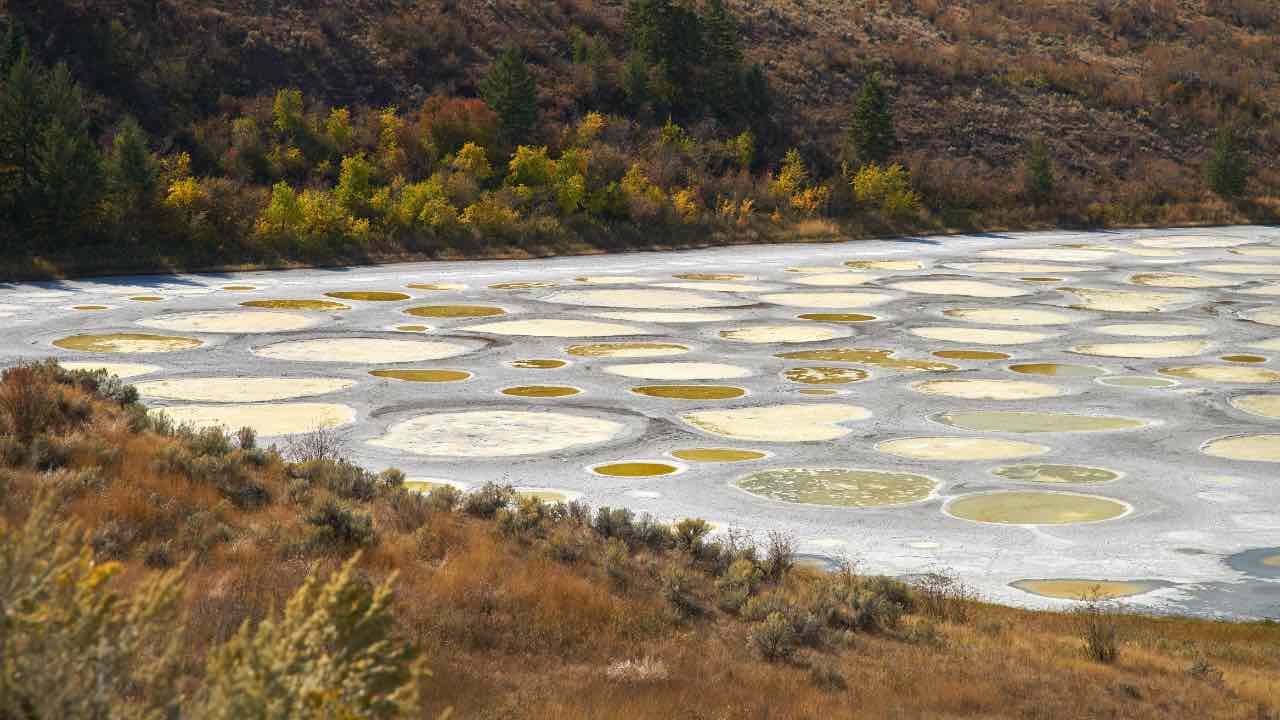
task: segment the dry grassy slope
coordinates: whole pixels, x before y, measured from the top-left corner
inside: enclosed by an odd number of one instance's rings
[[[1022,3],[969,0],[946,3],[930,0],[806,2],[777,0],[765,3],[735,2],[746,23],[754,59],[765,62],[778,92],[808,121],[807,136],[825,141],[841,131],[849,98],[866,64],[896,64],[899,87],[899,127],[905,149],[972,158],[993,166],[1009,165],[1024,139],[1037,135],[1046,136],[1070,168],[1125,174],[1130,156],[1146,153],[1186,162],[1206,146],[1210,128],[1178,117],[1176,110],[1143,99],[1135,108],[1126,93],[1152,91],[1159,79],[1153,76],[1149,47],[1197,48],[1216,54],[1227,67],[1253,67],[1263,78],[1256,91],[1264,95],[1273,115],[1276,109],[1277,61],[1258,61],[1257,45],[1280,48],[1280,25],[1265,32],[1234,26],[1205,14],[1205,1],[1179,2],[1168,24],[1135,22],[1116,28],[1099,18],[1098,9],[1116,5],[1102,0],[1038,0]],[[1032,63],[1082,63],[1102,89],[1110,88],[1116,98],[1086,97],[1001,80],[997,75]]]
[[[87,531],[97,559],[124,563],[123,591],[163,567],[192,558],[185,575],[183,660],[195,687],[208,649],[282,605],[315,563],[331,569],[353,552],[307,518],[331,501],[371,517],[376,542],[365,541],[359,571],[375,582],[396,572],[396,633],[422,646],[434,675],[424,689],[426,719],[451,706],[462,718],[935,718],[1276,720],[1280,707],[1280,624],[1237,624],[1173,618],[1114,617],[1121,641],[1120,659],[1110,666],[1090,660],[1083,649],[1080,617],[962,602],[948,603],[941,617],[920,600],[899,622],[849,631],[819,622],[819,636],[787,662],[763,662],[748,639],[762,623],[724,605],[735,589],[709,552],[604,542],[599,531],[566,517],[524,525],[473,517],[326,462],[293,467],[274,454],[234,448],[221,436],[138,432],[140,407],[120,407],[105,396],[127,399],[119,387],[91,392],[80,379],[55,380],[48,369],[12,373],[0,381],[0,530],[20,527],[40,492],[56,495],[60,522],[78,521]],[[877,581],[793,571],[756,587],[753,598],[773,597],[798,618],[827,606],[826,593],[850,583],[874,594]],[[702,611],[682,618],[667,581],[676,568],[683,568],[684,591]],[[651,658],[654,673],[608,673],[614,663]],[[77,653],[63,666],[49,668],[50,674],[84,672]]]

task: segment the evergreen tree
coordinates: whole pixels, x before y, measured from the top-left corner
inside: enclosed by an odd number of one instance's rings
[[[23,58],[27,56],[28,52],[26,37],[19,20],[15,17],[11,17],[4,34],[0,39],[0,74],[7,74],[12,67]]]
[[[848,134],[850,145],[860,163],[884,163],[898,146],[892,113],[892,100],[882,78],[874,72],[866,78],[860,89],[855,102]]]
[[[538,118],[536,84],[524,60],[514,48],[508,48],[496,60],[480,87],[482,97],[499,118],[499,142],[509,146],[526,142],[535,128]]]
[[[665,31],[668,24],[671,4],[670,0],[629,0],[624,15],[624,24],[630,47],[633,52],[638,53],[651,63],[661,60],[666,42]]]
[[[106,159],[105,167],[109,191],[125,211],[136,211],[149,207],[156,197],[159,186],[159,166],[149,149],[145,132],[132,117],[125,119],[115,137]]]
[[[34,153],[41,135],[44,107],[43,88],[45,80],[44,75],[24,53],[9,69],[0,88],[0,215],[17,228],[22,228],[29,221],[30,209],[27,203],[35,172]],[[17,241],[17,232],[1,232],[7,239],[6,246]]]
[[[69,127],[56,118],[44,127],[34,153],[35,181],[29,189],[34,230],[53,241],[70,242],[78,239],[80,232],[86,228],[90,211],[96,207],[101,196],[101,159],[97,148],[82,127]]]
[[[1055,194],[1056,184],[1052,159],[1047,146],[1042,139],[1036,139],[1029,143],[1025,153],[1023,182],[1026,199],[1034,205],[1041,206],[1051,203]]]
[[[767,78],[760,64],[756,63],[747,72],[743,78],[743,89],[742,94],[744,107],[743,111],[749,117],[763,121],[768,119],[772,110],[772,97]]]
[[[72,239],[84,227],[90,212],[101,198],[101,156],[89,133],[89,124],[81,91],[64,65],[48,71],[36,65],[24,53],[10,69],[0,92],[0,212],[18,231],[29,233],[33,241],[60,241]]]
[[[713,113],[723,118],[732,118],[741,113],[744,105],[743,98],[745,88],[742,76],[742,55],[738,40],[737,19],[725,8],[722,0],[709,0],[704,9],[701,20],[705,50],[705,65],[706,81],[704,85],[708,102]]]
[[[627,58],[622,77],[622,88],[627,100],[628,107],[632,114],[639,115],[650,101],[649,90],[649,66],[643,54],[633,51]]]
[[[685,94],[690,94],[690,79],[696,77],[704,59],[704,40],[701,19],[691,0],[686,3],[672,3],[666,33],[666,41],[662,60],[669,68],[672,80],[678,85]]]
[[[1241,140],[1239,131],[1233,125],[1223,125],[1217,131],[1211,156],[1205,170],[1207,183],[1212,191],[1224,199],[1231,200],[1237,199],[1245,194],[1247,183],[1252,171],[1245,147]]]
[[[631,51],[643,57],[650,67],[659,69],[661,76],[656,84],[669,87],[671,92],[658,94],[667,95],[686,112],[696,107],[699,99],[696,80],[702,69],[704,46],[701,19],[695,7],[688,2],[678,2],[674,0],[629,0],[625,13],[624,20]]]

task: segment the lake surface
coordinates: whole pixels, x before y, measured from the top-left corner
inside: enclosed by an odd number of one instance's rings
[[[512,261],[416,263],[380,267],[112,278],[0,285],[0,361],[54,357],[78,367],[106,366],[140,386],[146,404],[192,424],[254,425],[269,443],[321,426],[338,427],[353,459],[372,468],[399,467],[412,479],[471,487],[494,480],[559,498],[626,507],[670,520],[692,515],[763,538],[769,529],[793,533],[807,558],[855,560],[862,571],[906,576],[941,569],[956,573],[993,601],[1036,607],[1070,607],[1062,589],[1100,583],[1137,609],[1241,617],[1280,616],[1280,579],[1267,563],[1280,535],[1280,228],[1235,227],[1191,230],[1001,234]]]

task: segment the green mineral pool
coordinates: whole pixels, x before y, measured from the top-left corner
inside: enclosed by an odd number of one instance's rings
[[[737,481],[735,486],[754,495],[788,503],[863,508],[905,504],[928,498],[939,484],[929,477],[907,473],[861,469],[831,468],[785,468],[754,473]]]
[[[1053,525],[1097,522],[1119,518],[1129,512],[1129,507],[1121,502],[1100,496],[1040,491],[1001,491],[963,496],[950,502],[945,508],[947,514],[960,519],[986,523],[1029,525]]]

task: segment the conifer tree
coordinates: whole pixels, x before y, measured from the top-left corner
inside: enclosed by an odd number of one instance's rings
[[[30,233],[36,240],[60,242],[72,239],[84,226],[91,210],[97,205],[102,193],[102,158],[89,133],[89,123],[81,91],[64,65],[48,71],[36,65],[24,54],[11,68],[0,90],[0,211],[17,229]]]
[[[854,104],[849,131],[849,141],[858,161],[864,164],[881,163],[887,160],[898,146],[892,113],[892,100],[881,76],[874,73],[866,78],[860,89]]]
[[[1223,125],[1217,131],[1210,159],[1205,169],[1207,183],[1212,191],[1221,197],[1228,200],[1236,199],[1244,195],[1251,170],[1248,156],[1241,140],[1239,131],[1233,125]]]
[[[1028,201],[1037,206],[1047,205],[1052,202],[1055,194],[1056,184],[1052,160],[1047,146],[1042,139],[1036,139],[1028,144],[1025,156],[1024,179],[1024,193]]]
[[[628,107],[633,114],[640,114],[645,107],[650,101],[649,85],[649,66],[643,54],[633,51],[627,58],[622,75],[622,88],[627,100]]]
[[[105,162],[105,167],[110,193],[127,208],[137,210],[147,207],[155,197],[159,186],[159,171],[158,164],[148,148],[148,142],[145,132],[133,117],[125,119],[115,137]]]
[[[538,120],[536,83],[520,53],[513,48],[508,48],[495,61],[480,88],[483,99],[497,115],[499,120],[499,142],[508,146],[516,145],[529,140]]]
[[[661,59],[664,43],[664,29],[668,22],[670,0],[629,0],[624,15],[624,24],[629,44],[632,51],[641,55],[649,62],[656,62]]]
[[[17,18],[11,18],[3,36],[0,36],[0,75],[5,74],[20,60],[28,54],[27,44],[25,34]]]
[[[706,95],[712,112],[723,118],[731,118],[743,112],[743,97],[745,88],[742,76],[742,55],[738,40],[738,31],[736,19],[725,7],[722,0],[709,0],[704,9],[701,19],[705,51]]]
[[[701,19],[695,7],[687,0],[629,0],[625,13],[625,26],[631,51],[640,55],[660,77],[650,80],[651,87],[657,85],[670,89],[652,94],[666,97],[686,112],[696,107],[700,97],[696,78],[700,76],[704,59],[704,41]]]
[[[772,110],[772,97],[767,78],[760,64],[756,63],[748,70],[743,79],[744,112],[750,117],[763,119],[767,119]]]
[[[31,190],[31,209],[36,230],[54,241],[67,242],[75,240],[89,219],[89,211],[96,206],[101,196],[102,180],[100,153],[83,128],[75,126],[69,127],[59,119],[55,119],[45,126],[35,150],[34,163],[36,174]]]

